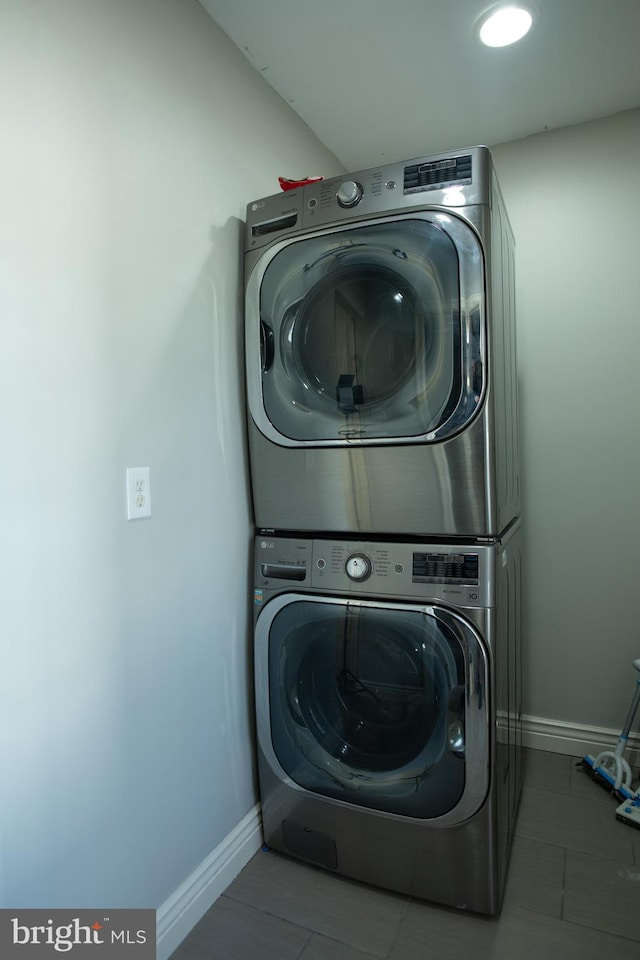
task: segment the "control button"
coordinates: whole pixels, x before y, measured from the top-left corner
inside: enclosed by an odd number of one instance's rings
[[[393,190],[396,186],[396,182],[393,180],[389,180],[385,183],[385,187],[389,190]]]
[[[394,567],[394,572],[397,574],[402,574],[404,571],[404,565],[400,563],[396,563]]]
[[[363,554],[353,554],[346,560],[345,571],[350,579],[357,581],[362,581],[367,579],[370,575],[372,571],[371,562],[367,556]]]
[[[317,205],[317,201],[314,197],[308,201],[308,208],[311,209],[315,208]]]
[[[344,208],[349,208],[357,205],[363,197],[363,188],[361,184],[355,181],[345,181],[340,186],[336,194],[336,198],[339,205]]]
[[[316,565],[318,569],[323,570],[326,566],[326,561],[321,558],[317,560]]]

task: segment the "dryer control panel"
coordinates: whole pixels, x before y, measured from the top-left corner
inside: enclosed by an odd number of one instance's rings
[[[497,544],[460,545],[425,543],[408,543],[276,537],[262,535],[256,538],[255,588],[277,591],[285,588],[368,597],[388,597],[417,600],[439,600],[462,606],[491,607],[495,603],[492,572],[496,561]]]
[[[489,202],[490,162],[488,149],[482,145],[452,153],[432,155],[404,162],[396,162],[327,179],[315,180],[297,188],[254,201],[247,206],[246,223],[246,251],[260,248],[284,237],[330,225],[425,206],[461,207]]]

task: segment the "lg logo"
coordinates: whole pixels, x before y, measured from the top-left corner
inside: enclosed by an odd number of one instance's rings
[[[275,544],[276,543],[263,540],[260,545],[262,550],[271,550],[275,548]]]

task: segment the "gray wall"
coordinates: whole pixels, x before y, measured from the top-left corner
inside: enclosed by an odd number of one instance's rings
[[[241,370],[241,225],[247,200],[277,190],[277,175],[335,174],[341,167],[222,34],[195,0],[3,0],[0,40],[1,189],[0,494],[0,728],[2,732],[0,906],[160,906],[255,805],[249,700],[248,553],[251,525],[246,471]],[[153,515],[149,520],[126,522],[125,467],[150,465]]]
[[[532,716],[617,729],[621,728],[637,675],[630,662],[640,655],[640,630],[638,626],[638,549],[640,542],[640,405],[638,397],[640,347],[638,232],[640,221],[640,182],[637,175],[640,152],[640,109],[599,121],[547,133],[494,148],[494,157],[517,242],[517,296],[523,456],[523,512],[526,542],[524,599],[526,652],[526,712]]]

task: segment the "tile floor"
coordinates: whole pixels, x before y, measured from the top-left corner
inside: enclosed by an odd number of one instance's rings
[[[530,750],[526,752],[525,783],[515,835],[503,910],[497,919],[461,913],[369,887],[270,852],[259,851],[172,956],[171,960],[429,960],[452,960],[471,952],[475,960],[568,960],[640,960],[640,831],[615,821],[615,802],[566,756]]]

